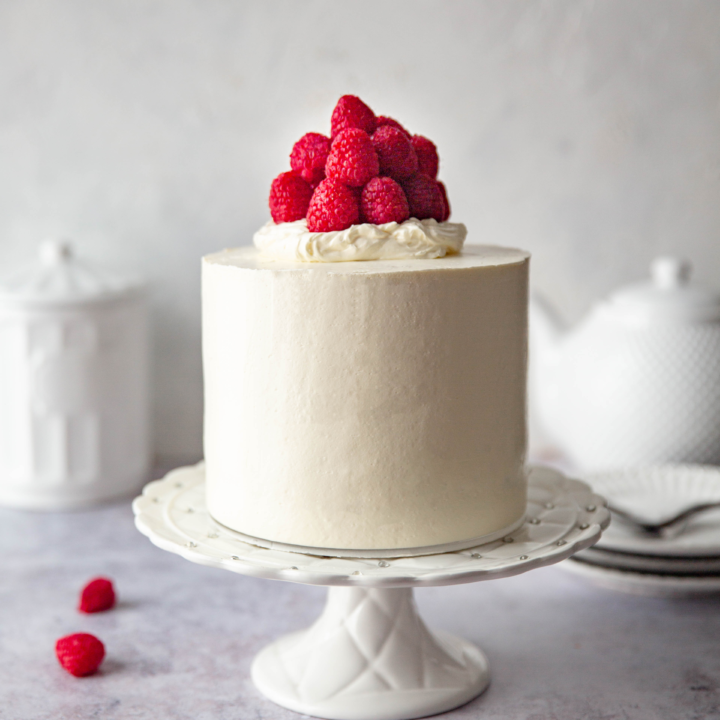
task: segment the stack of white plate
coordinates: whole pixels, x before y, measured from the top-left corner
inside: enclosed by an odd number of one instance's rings
[[[720,593],[720,507],[695,516],[680,534],[671,538],[652,537],[631,529],[627,524],[615,518],[596,546],[582,552],[562,564],[564,568],[582,576],[602,587],[638,594],[671,597]],[[720,468],[695,465],[661,465],[582,476],[596,492],[607,498],[610,504],[652,522],[659,522],[694,504],[720,501]]]

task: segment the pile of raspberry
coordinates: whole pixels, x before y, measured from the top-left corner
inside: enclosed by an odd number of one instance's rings
[[[381,224],[391,222],[401,223],[412,217],[420,220],[432,218],[441,223],[449,218],[450,208],[444,185],[437,178],[439,161],[436,147],[432,141],[420,135],[412,135],[399,123],[390,117],[378,116],[356,96],[344,95],[338,102],[332,114],[330,138],[318,133],[308,133],[295,143],[290,156],[291,171],[282,173],[272,181],[269,204],[274,223],[292,222],[306,218],[309,232],[339,231],[359,223]]]

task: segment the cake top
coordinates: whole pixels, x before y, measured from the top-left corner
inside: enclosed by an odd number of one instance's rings
[[[332,274],[366,274],[429,271],[453,271],[472,268],[505,266],[527,262],[530,256],[528,252],[519,249],[486,245],[466,245],[461,254],[454,254],[436,258],[429,258],[419,262],[411,258],[393,259],[385,259],[374,262],[331,262],[309,263],[305,261],[270,257],[254,247],[246,247],[232,248],[207,255],[202,259],[206,265],[221,266],[246,270],[259,270],[321,272]]]
[[[272,257],[314,262],[330,262],[398,258],[433,258],[459,252],[466,234],[464,225],[447,223],[450,207],[445,187],[437,178],[439,163],[437,149],[432,141],[420,135],[411,135],[397,120],[377,115],[356,96],[344,95],[338,102],[332,114],[330,137],[311,131],[296,142],[290,155],[291,170],[278,175],[271,184],[269,203],[272,220],[255,237],[256,246]]]

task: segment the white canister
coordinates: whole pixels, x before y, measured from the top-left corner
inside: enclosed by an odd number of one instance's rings
[[[74,258],[69,243],[50,239],[41,245],[39,263],[0,284],[0,505],[39,510],[70,509],[134,493],[148,478],[150,459],[148,371],[149,367],[147,301],[144,286],[137,281],[113,279],[92,270]]]

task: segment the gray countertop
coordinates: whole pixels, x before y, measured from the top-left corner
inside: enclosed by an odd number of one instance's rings
[[[154,720],[234,720],[250,718],[287,719],[300,717],[273,704],[257,693],[248,676],[254,654],[278,635],[308,626],[321,612],[325,592],[322,588],[255,579],[196,565],[156,548],[134,528],[129,502],[71,513],[31,513],[0,508],[1,583],[0,588],[0,717],[4,720],[78,720],[88,718]],[[656,720],[720,718],[720,598],[672,600],[629,596],[595,588],[555,566],[508,579],[415,591],[419,607],[428,625],[458,634],[478,644],[490,659],[492,680],[489,690],[473,702],[441,717],[492,720]],[[54,656],[54,640],[72,632],[92,632],[106,644],[107,656],[98,675],[77,679],[62,671]],[[79,591],[86,581],[100,574],[114,579],[120,602],[113,611],[82,616],[76,609]]]

